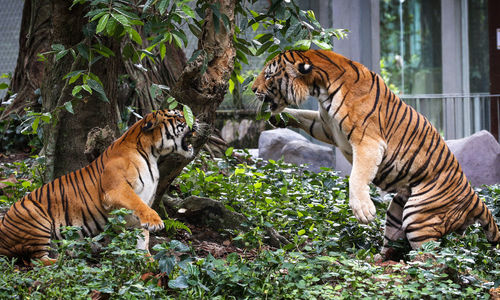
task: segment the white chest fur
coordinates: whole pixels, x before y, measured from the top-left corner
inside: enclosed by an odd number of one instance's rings
[[[149,206],[151,206],[153,202],[158,184],[159,180],[159,172],[157,164],[156,159],[151,156],[148,164],[141,156],[141,163],[139,167],[139,175],[135,183],[134,188],[135,193],[141,198],[143,202]]]

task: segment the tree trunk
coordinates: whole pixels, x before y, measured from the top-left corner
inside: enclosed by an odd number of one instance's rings
[[[232,43],[234,26],[227,31],[222,21],[219,25],[220,30],[216,33],[211,11],[207,13],[198,47],[204,53],[187,66],[183,51],[167,45],[167,55],[164,61],[152,66],[149,61],[144,63],[148,73],[143,73],[128,62],[123,62],[119,53],[120,45],[116,40],[108,39],[100,40],[106,46],[115,52],[117,56],[106,59],[105,63],[98,62],[92,66],[91,71],[99,77],[103,83],[106,94],[111,103],[105,103],[94,93],[76,101],[71,94],[71,87],[62,78],[72,70],[87,69],[86,65],[81,58],[75,62],[70,54],[57,61],[46,62],[39,76],[35,76],[41,83],[42,106],[44,112],[54,112],[55,123],[44,128],[44,147],[41,154],[47,157],[46,181],[82,167],[88,163],[84,154],[85,144],[88,132],[95,127],[104,128],[107,124],[116,134],[120,110],[126,105],[138,106],[142,114],[158,108],[158,104],[148,93],[152,82],[170,86],[172,95],[180,102],[190,106],[198,120],[207,124],[206,129],[194,144],[196,153],[203,147],[213,130],[217,108],[222,101],[226,92],[236,53]],[[27,37],[35,40],[31,42],[25,42],[28,55],[21,54],[14,77],[37,87],[25,71],[33,63],[36,67],[42,63],[36,63],[36,54],[48,50],[52,44],[63,44],[67,50],[87,38],[81,32],[87,21],[83,5],[76,5],[69,11],[70,2],[63,0],[41,1],[37,7],[31,5],[39,1],[27,1],[23,13],[22,37],[27,35],[23,32],[32,32]],[[171,183],[190,161],[169,157],[160,163],[161,180],[157,192],[157,199],[161,198]],[[231,0],[216,0],[220,5],[220,13],[228,16],[230,24],[234,24],[234,15],[235,3]],[[130,79],[135,81],[135,86],[118,87],[118,79],[120,74],[129,74]],[[75,115],[63,109],[56,109],[69,101],[73,101]],[[34,15],[37,22],[27,22],[29,16],[31,21]],[[205,65],[206,71],[201,73]]]
[[[94,127],[104,128],[107,124],[113,131],[118,132],[118,115],[116,96],[118,88],[117,83],[118,75],[124,73],[123,63],[119,54],[119,41],[112,39],[105,39],[101,41],[118,55],[108,58],[105,63],[98,62],[91,66],[91,72],[97,75],[103,83],[105,91],[110,103],[103,102],[95,92],[91,95],[86,94],[82,100],[76,100],[74,107],[74,115],[63,109],[54,114],[57,120],[47,127],[44,133],[44,147],[42,151],[47,159],[47,168],[45,181],[49,181],[68,172],[83,167],[88,163],[84,154],[87,133]],[[43,107],[45,111],[53,112],[57,107],[61,107],[65,102],[75,100],[71,94],[71,89],[62,78],[71,71],[86,69],[88,64],[81,59],[74,60],[70,54],[59,60],[47,65],[46,75],[43,81],[42,89]],[[76,5],[70,10],[71,1],[63,0],[52,0],[52,9],[51,27],[53,34],[50,44],[62,44],[67,49],[74,47],[86,38],[81,30],[87,21],[84,17],[85,11],[81,5]]]
[[[226,15],[229,19],[231,26],[228,31],[221,21],[219,25],[220,31],[215,31],[211,12],[207,11],[202,33],[198,43],[198,50],[205,51],[185,68],[177,83],[172,90],[172,95],[180,102],[189,106],[199,121],[207,124],[206,129],[199,136],[193,145],[196,153],[203,147],[213,130],[216,116],[216,110],[223,100],[228,87],[228,81],[233,70],[236,51],[233,44],[235,2],[231,0],[216,0],[220,5],[220,13]],[[179,175],[182,169],[191,161],[174,157],[168,157],[160,163],[160,180],[155,201],[155,206],[159,205],[159,201],[173,180]],[[206,71],[202,73],[204,63],[206,63]]]
[[[52,12],[50,1],[36,1],[26,0],[24,4],[19,41],[19,53],[15,71],[9,89],[12,94],[17,94],[12,104],[7,107],[0,117],[0,120],[7,119],[9,115],[13,113],[22,114],[25,107],[39,107],[40,105],[37,101],[39,96],[34,93],[40,88],[44,75],[44,63],[37,60],[37,54],[50,50],[50,42],[51,38],[50,23]],[[4,100],[9,99],[9,94],[7,94]]]

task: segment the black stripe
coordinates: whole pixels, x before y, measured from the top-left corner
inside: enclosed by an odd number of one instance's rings
[[[353,68],[357,75],[357,80],[356,78],[355,83],[357,83],[359,81],[360,77],[359,71],[357,67],[355,66],[351,60],[349,60],[349,65]]]
[[[376,108],[378,104],[380,92],[379,79],[378,75],[376,78],[376,95],[374,104],[371,110],[366,116],[362,124],[364,125],[368,118],[372,115]]]

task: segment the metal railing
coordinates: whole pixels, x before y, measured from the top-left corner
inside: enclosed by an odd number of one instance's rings
[[[429,120],[439,131],[443,135],[445,139],[456,139],[465,137],[481,130],[487,130],[499,139],[500,99],[500,94],[491,94],[482,93],[465,95],[459,94],[435,94],[413,95],[405,95],[399,96],[402,100],[413,107],[419,112],[426,116]]]

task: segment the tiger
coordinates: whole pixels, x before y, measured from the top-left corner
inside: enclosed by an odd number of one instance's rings
[[[381,254],[385,259],[389,255],[391,242],[401,239],[407,239],[412,249],[417,249],[425,242],[436,241],[446,234],[454,231],[463,232],[470,225],[478,221],[483,229],[489,242],[497,245],[500,241],[500,232],[490,211],[471,187],[456,158],[433,125],[422,115],[401,100],[387,85],[381,77],[361,64],[329,50],[288,50],[280,53],[268,62],[253,82],[252,89],[260,103],[268,103],[272,114],[287,113],[291,116],[287,126],[300,128],[313,137],[337,147],[352,165],[349,181],[349,205],[358,221],[365,224],[372,222],[377,214],[369,193],[369,184],[373,183],[384,191],[395,194],[386,211],[384,238]],[[288,108],[289,105],[301,105],[310,95],[318,100],[318,111]]]
[[[159,172],[158,163],[159,159],[171,153],[175,153],[187,159],[192,158],[194,154],[191,139],[196,135],[197,121],[189,128],[182,112],[175,110],[160,110],[148,114],[134,124],[91,163],[83,168],[60,177],[28,194],[11,206],[0,222],[0,255],[23,258],[24,262],[39,259],[45,264],[51,264],[56,260],[48,257],[52,239],[62,240],[61,226],[80,226],[80,236],[94,236],[104,230],[110,211],[122,208],[132,211],[132,215],[127,216],[127,226],[141,228],[143,237],[138,239],[137,248],[148,251],[149,231],[157,231],[164,228],[164,223],[156,211],[151,208],[159,180]]]

